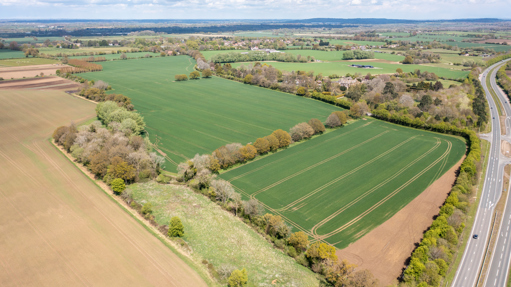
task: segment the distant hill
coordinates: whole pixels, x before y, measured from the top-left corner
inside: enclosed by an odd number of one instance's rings
[[[375,18],[312,18],[310,19],[294,20],[290,20],[284,23],[288,23],[317,24],[358,24],[362,25],[364,24],[368,25],[387,24],[411,24],[433,22],[461,22],[484,23],[489,23],[510,21],[511,20],[506,20],[494,18],[487,18],[465,19],[456,19],[434,20],[417,20],[397,19]]]

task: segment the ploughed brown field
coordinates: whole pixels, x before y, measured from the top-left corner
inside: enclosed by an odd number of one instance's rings
[[[0,77],[4,78],[5,80],[13,78],[15,79],[20,78],[27,77],[33,77],[38,76],[42,73],[47,76],[50,75],[55,75],[56,70],[60,69],[64,67],[69,67],[68,65],[60,64],[44,64],[42,65],[21,66],[7,67],[0,67]]]
[[[94,104],[68,95],[60,91],[0,90],[0,223],[0,285],[5,286],[202,286],[206,285],[199,275],[174,253],[121,208],[91,181],[50,143],[49,138],[56,127],[67,124],[72,120],[81,121],[94,115]]]
[[[0,81],[0,90],[10,90],[23,89],[46,90],[50,89],[53,90],[61,90],[65,91],[72,90],[77,90],[81,88],[81,86],[79,83],[58,77],[54,76],[48,77],[42,77],[26,79],[22,79],[6,81]]]

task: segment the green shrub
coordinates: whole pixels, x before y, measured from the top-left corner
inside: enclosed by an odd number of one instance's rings
[[[244,267],[242,270],[235,270],[233,271],[228,279],[228,286],[231,287],[235,287],[246,286],[248,282],[248,278],[247,271]]]
[[[156,179],[157,182],[162,184],[166,184],[170,182],[170,178],[164,175],[165,174],[160,174]]]
[[[184,227],[179,217],[176,216],[171,218],[169,226],[168,235],[170,237],[182,237],[184,234]]]
[[[119,195],[120,194],[124,191],[126,187],[123,179],[119,178],[117,178],[111,181],[111,183],[112,190],[113,190],[115,194]]]
[[[146,215],[151,214],[152,214],[153,210],[152,212],[152,204],[149,202],[143,205],[141,210],[142,214]]]

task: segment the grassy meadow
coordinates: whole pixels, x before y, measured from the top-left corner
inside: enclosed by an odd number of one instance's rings
[[[282,52],[295,55],[300,55],[304,57],[310,56],[313,57],[317,60],[326,61],[342,61],[344,51],[324,51],[305,49],[301,49],[297,50],[282,50]],[[386,60],[391,61],[401,61],[405,58],[403,56],[393,55],[389,53],[374,53],[376,59]],[[216,51],[203,51],[201,52],[206,59],[210,60],[213,55],[226,53],[233,52],[239,52],[237,53],[245,52],[249,52],[246,50],[218,50]]]
[[[316,73],[321,73],[324,75],[333,75],[331,74],[344,75],[347,73],[353,74],[358,73],[365,74],[369,73],[373,74],[386,74],[395,73],[397,68],[401,68],[405,72],[412,72],[418,69],[422,71],[434,72],[437,76],[452,79],[465,78],[469,72],[441,67],[436,67],[432,65],[418,65],[410,64],[406,65],[400,64],[392,64],[384,62],[379,62],[365,61],[361,62],[355,61],[342,61],[338,62],[303,63],[266,62],[262,62],[272,66],[280,70],[291,71],[313,71]],[[349,66],[353,64],[373,65],[374,69],[363,69]],[[234,63],[232,67],[237,67],[241,65],[247,65],[251,63]]]
[[[184,187],[168,185],[161,185],[154,182],[130,185],[127,192],[132,194],[136,201],[142,203],[150,202],[154,210],[153,214],[159,224],[168,224],[171,217],[177,216],[182,220],[185,230],[184,240],[188,243],[192,250],[191,256],[200,261],[204,259],[213,264],[217,270],[229,270],[246,268],[248,272],[249,286],[271,286],[273,280],[277,280],[279,286],[318,286],[318,282],[314,275],[311,271],[300,265],[290,257],[275,249],[267,241],[239,219],[229,214],[209,199]]]
[[[113,93],[120,93],[130,97],[137,110],[141,113],[145,120],[150,138],[165,155],[167,161],[166,170],[175,171],[178,164],[198,153],[210,153],[221,146],[229,143],[238,142],[244,144],[270,134],[277,129],[287,130],[298,123],[314,118],[324,121],[332,111],[342,109],[319,101],[248,85],[215,77],[207,79],[191,80],[184,82],[174,82],[174,74],[188,74],[192,72],[196,61],[186,56],[171,57],[102,62],[103,71],[90,73],[80,74],[83,78],[105,81],[113,87]]]
[[[23,66],[36,65],[55,64],[60,63],[60,61],[51,59],[39,58],[25,58],[23,53],[23,58],[5,59],[0,59],[0,67],[14,67]]]
[[[282,216],[293,227],[293,231],[304,231],[316,240],[322,240],[340,248],[344,248],[387,220],[416,197],[460,159],[465,151],[464,141],[454,137],[412,129],[372,119],[358,121],[347,126],[274,154],[249,163],[223,173],[220,177],[231,182],[245,198],[255,198],[265,205],[268,211]]]
[[[25,54],[21,51],[15,51],[7,49],[0,49],[0,60],[3,59],[23,58],[25,57]]]
[[[131,53],[125,53],[128,59],[133,58],[137,58],[144,57],[149,54],[153,57],[160,56],[160,54],[159,53],[145,52],[135,52]],[[102,55],[95,55],[92,57],[103,57],[107,59],[105,60],[119,60],[122,54],[122,53],[116,54],[118,53],[114,54],[108,53],[110,54]],[[70,59],[81,59],[90,57],[92,56],[71,56]]]

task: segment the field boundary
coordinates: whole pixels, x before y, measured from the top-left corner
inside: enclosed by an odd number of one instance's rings
[[[128,215],[134,219],[145,229],[155,237],[181,259],[201,277],[208,285],[213,286],[217,285],[210,277],[206,271],[197,266],[202,266],[184,253],[169,239],[163,235],[154,227],[150,225],[137,213],[126,204],[126,203],[109,193],[105,183],[94,179],[85,167],[78,165],[69,154],[55,144],[50,136],[48,140],[52,146],[56,148],[61,153],[83,174],[95,185],[101,190],[118,206],[125,211]]]

